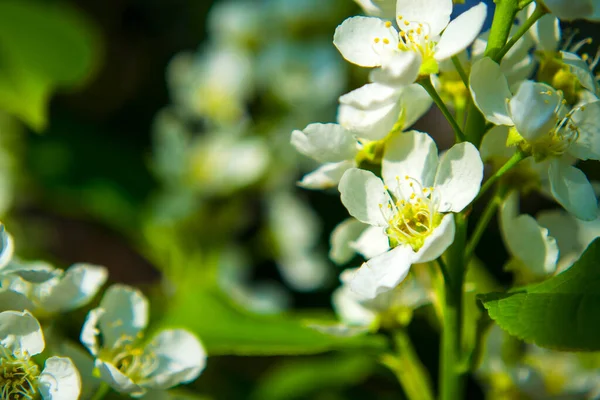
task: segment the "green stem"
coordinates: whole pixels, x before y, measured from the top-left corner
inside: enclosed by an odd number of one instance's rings
[[[474,251],[491,219],[507,194],[508,186],[500,184],[498,187],[494,196],[486,206],[482,214],[479,218],[466,248],[465,255],[466,264],[468,264],[474,253]]]
[[[429,76],[427,76],[419,80],[418,82],[428,93],[432,99],[436,104],[447,120],[449,122],[455,133],[457,143],[458,142],[462,142],[466,140],[466,138],[460,127],[433,86]]]
[[[531,16],[521,25],[517,31],[500,50],[495,55],[493,59],[498,62],[501,60],[512,47],[531,27],[538,20],[547,13],[546,9],[543,6],[537,5],[535,9]]]
[[[413,346],[411,339],[405,330],[400,329],[394,332],[394,340],[398,353],[396,356],[390,354],[385,356],[382,361],[387,366],[395,373],[404,390],[407,397],[411,400],[434,400],[431,382],[427,370],[421,362]]]
[[[483,184],[478,194],[475,199],[476,200],[482,197],[483,194],[501,177],[507,172],[514,167],[523,160],[529,156],[527,154],[520,151],[518,151]]]
[[[499,63],[503,56],[498,56],[505,45],[507,41],[517,13],[519,10],[519,0],[495,0],[496,7],[485,52],[484,55],[489,57]]]
[[[92,400],[101,400],[108,394],[111,389],[111,387],[107,384],[108,383],[102,382],[94,395],[91,399]]]
[[[440,361],[440,400],[455,400],[464,398],[464,377],[462,339],[462,321],[463,315],[462,296],[465,273],[464,250],[466,238],[466,218],[464,214],[456,214],[456,230],[454,242],[448,251],[448,259],[450,279],[451,284],[446,283],[444,289],[443,327],[442,331]]]
[[[446,265],[441,256],[436,259],[439,266],[443,276],[446,285],[450,285],[451,283],[451,278],[448,269],[447,265]]]
[[[467,90],[469,90],[469,79],[460,61],[457,56],[453,56],[452,55],[451,60],[457,71]]]

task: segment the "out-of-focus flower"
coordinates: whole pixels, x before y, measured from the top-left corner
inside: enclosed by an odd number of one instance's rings
[[[83,326],[80,339],[95,358],[95,367],[101,379],[118,392],[139,396],[143,395],[147,389],[166,389],[179,384],[189,382],[197,378],[205,366],[206,354],[199,340],[193,334],[181,329],[169,329],[160,331],[148,342],[143,341],[143,332],[148,322],[148,301],[139,291],[123,285],[113,285],[105,293],[99,307],[90,311]]]
[[[462,14],[454,20],[450,22],[453,5],[451,0],[422,0],[417,2],[410,0],[398,0],[396,4],[396,22],[400,32],[395,29],[392,22],[372,17],[353,17],[346,20],[337,28],[334,37],[334,43],[346,60],[363,67],[382,67],[372,72],[371,78],[375,81],[389,84],[393,82],[399,85],[412,83],[420,75],[426,75],[439,72],[438,62],[449,58],[467,48],[475,39],[479,33],[486,18],[487,8],[485,4],[481,3]]]
[[[53,356],[46,360],[44,368],[41,372],[37,364],[31,358],[42,352],[46,346],[40,324],[29,312],[4,311],[0,313],[0,393],[3,399],[30,399],[41,398],[45,400],[72,400],[78,398],[81,390],[81,381],[77,370],[69,358]]]
[[[589,159],[600,160],[600,124],[597,116],[600,111],[600,101],[584,104],[568,110],[562,93],[545,84],[529,81],[521,83],[515,95],[511,93],[507,82],[498,65],[489,58],[484,58],[472,66],[470,88],[475,103],[488,121],[498,125],[511,126],[506,145],[518,147],[522,151],[533,156],[537,162],[548,159],[548,176],[552,193],[557,202],[580,219],[591,220],[596,218],[596,197],[591,185],[583,172],[572,166],[571,157],[584,160]]]
[[[596,0],[580,0],[576,1],[562,0],[544,0],[540,2],[548,8],[552,14],[562,20],[586,19],[592,21],[596,21],[600,20],[600,3]]]
[[[339,187],[342,202],[352,216],[362,222],[380,228],[366,231],[370,235],[361,239],[373,246],[388,242],[391,249],[369,260],[357,270],[350,284],[352,290],[364,299],[371,299],[396,287],[407,275],[411,264],[430,261],[440,256],[454,240],[454,212],[459,212],[467,206],[478,193],[483,175],[483,165],[477,150],[473,145],[467,142],[455,145],[439,159],[436,145],[428,134],[412,131],[394,136],[387,143],[382,162],[382,180],[369,171],[353,168],[348,170],[341,179]]]
[[[109,272],[104,267],[86,264],[75,264],[65,271],[56,269],[56,276],[42,283],[31,283],[15,275],[6,277],[2,281],[2,287],[0,291],[0,309],[4,310],[17,309],[26,309],[34,313],[38,318],[47,317],[57,313],[70,311],[83,306],[91,300],[106,281]]]

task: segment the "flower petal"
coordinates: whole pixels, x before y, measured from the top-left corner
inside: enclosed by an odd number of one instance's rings
[[[369,77],[371,81],[387,85],[391,87],[402,87],[414,83],[418,76],[422,61],[420,53],[408,51],[402,52],[394,52],[388,57],[382,58],[382,67],[372,70]]]
[[[97,293],[100,288],[106,281],[109,273],[105,267],[87,264],[75,264],[69,268],[61,278],[57,278],[57,282],[49,287],[44,283],[41,284],[44,295],[40,299],[45,310],[49,312],[69,311],[87,304]]]
[[[14,245],[12,237],[6,230],[4,225],[0,223],[0,270],[6,266],[12,258],[14,250]]]
[[[467,48],[478,36],[484,24],[487,14],[487,5],[482,2],[471,8],[450,22],[442,34],[440,40],[437,45],[434,55],[435,59],[439,61],[447,59],[459,53]]]
[[[31,356],[41,353],[45,347],[45,343],[40,324],[34,316],[27,311],[22,312],[12,311],[5,311],[0,313],[0,344],[14,353],[19,352],[23,353],[25,352]]]
[[[429,37],[437,36],[449,23],[453,7],[452,0],[397,0],[396,5],[396,9],[398,26],[402,29],[405,25],[405,21],[427,24],[429,28]]]
[[[568,52],[561,51],[562,60],[565,64],[569,66],[569,70],[576,76],[582,86],[587,89],[593,93],[598,93],[598,84],[595,77],[593,72],[590,68],[589,64],[582,59],[576,54]]]
[[[576,141],[569,147],[568,152],[572,155],[579,159],[585,160],[589,159],[600,160],[600,117],[600,101],[596,101],[584,105],[574,112],[573,117],[574,124],[578,127],[579,133]]]
[[[17,291],[11,289],[3,288],[0,291],[0,311],[15,310],[28,310],[32,312],[36,312],[37,307],[26,295]]]
[[[506,144],[507,141],[509,128],[505,126],[495,126],[487,132],[483,137],[479,151],[482,159],[485,162],[491,161],[494,158],[499,158],[505,161],[513,155],[515,151],[515,147],[507,147]]]
[[[357,270],[349,284],[351,289],[357,296],[361,300],[370,300],[374,299],[379,295],[395,288],[398,284],[404,280],[408,273],[413,262],[414,254],[411,247],[401,245],[366,262]]]
[[[455,234],[455,223],[453,214],[449,213],[444,216],[439,226],[435,228],[431,234],[426,238],[423,245],[416,254],[413,263],[426,262],[433,261],[442,255],[449,246],[453,243]]]
[[[431,186],[434,180],[435,172],[438,162],[438,155],[437,148],[434,141],[428,134],[414,130],[408,132],[395,134],[387,140],[382,161],[382,174],[384,181],[389,186],[394,188],[397,184],[397,178],[402,179],[407,176],[418,181],[423,187],[427,187]]]
[[[577,1],[557,0],[544,0],[544,5],[549,9],[552,14],[556,15],[559,19],[564,20],[584,19],[592,16],[594,11],[593,0],[581,0]]]
[[[100,303],[99,308],[105,311],[100,316],[98,321],[100,330],[103,337],[103,347],[112,348],[118,340],[125,336],[130,338],[134,338],[147,326],[148,320],[148,302],[144,295],[138,290],[125,285],[116,284],[109,287],[106,291]]]
[[[95,366],[99,373],[101,379],[113,388],[116,392],[130,394],[135,396],[139,396],[145,393],[145,389],[136,384],[131,378],[124,374],[112,364],[104,361],[100,359],[96,359]]]
[[[537,49],[543,51],[554,52],[557,50],[561,36],[561,32],[558,18],[552,15],[544,15],[537,21],[532,26],[529,31],[530,35],[537,44]],[[536,7],[538,7],[535,3],[531,3],[527,11],[529,17],[532,14]]]
[[[411,84],[402,89],[399,101],[401,105],[402,119],[403,123],[402,130],[409,128],[429,111],[433,102],[430,96],[422,86],[418,84]]]
[[[549,235],[548,229],[540,226],[532,216],[525,214],[518,215],[518,192],[512,192],[502,205],[499,212],[501,231],[504,241],[511,255],[520,261],[525,268],[536,277],[543,277],[553,273],[556,269],[558,254],[558,247],[555,239]]]
[[[156,368],[152,374],[140,384],[146,387],[157,389],[166,389],[181,383],[187,383],[197,378],[205,367],[206,363],[206,353],[199,340],[192,334],[182,329],[162,330],[158,335],[154,337],[145,350],[146,353],[155,355],[156,359]]]
[[[369,225],[367,225],[353,218],[347,218],[335,227],[330,236],[330,245],[329,258],[335,263],[339,265],[344,264],[351,260],[357,252],[351,245]]]
[[[65,357],[58,357],[54,356],[46,359],[45,366],[38,379],[40,392],[44,400],[70,400],[79,398],[81,390],[81,381],[79,373],[71,360]]]
[[[350,168],[343,176],[340,182],[339,187],[342,202],[352,216],[364,223],[377,226],[386,226],[387,222],[381,212],[380,205],[387,205],[389,200],[389,195],[385,189],[382,181],[371,172],[365,170],[354,168]]]
[[[356,326],[369,326],[375,321],[377,316],[375,312],[362,305],[357,296],[348,286],[342,285],[333,292],[332,297],[332,304],[336,314],[346,324]]]
[[[533,142],[549,132],[554,127],[557,117],[555,111],[557,106],[562,99],[553,88],[545,84],[531,81],[525,81],[519,85],[518,91],[508,104],[511,117],[519,134],[528,141]]]
[[[352,133],[337,124],[328,124],[314,123],[309,125],[303,130],[293,130],[291,137],[291,144],[301,153],[323,163],[334,163],[343,161],[353,159],[357,152],[357,142]]]
[[[334,187],[338,185],[341,178],[347,169],[357,166],[356,165],[355,161],[344,161],[337,163],[328,163],[323,165],[310,173],[306,174],[297,184],[306,189],[326,189]]]
[[[592,186],[583,172],[563,161],[559,160],[554,160],[550,163],[549,172],[549,178],[551,191],[556,201],[562,205],[565,209],[576,217],[583,220],[590,221],[597,218],[597,200]]]
[[[381,65],[381,56],[387,52],[395,50],[398,42],[398,35],[393,27],[386,27],[384,20],[377,18],[356,16],[347,19],[335,29],[333,42],[344,58],[350,62],[363,67],[376,67]]]
[[[388,237],[385,233],[384,228],[371,226],[364,230],[362,233],[351,245],[357,252],[367,259],[375,257],[390,250]]]
[[[507,81],[501,70],[499,65],[486,56],[472,65],[469,82],[470,90],[473,100],[478,108],[483,114],[487,120],[497,125],[514,125],[508,113],[506,100],[510,99],[511,95]]]
[[[483,177],[483,164],[478,150],[470,142],[464,142],[455,145],[444,154],[439,164],[435,178],[434,189],[441,201],[439,208],[439,212],[460,212],[473,200],[479,191]]]

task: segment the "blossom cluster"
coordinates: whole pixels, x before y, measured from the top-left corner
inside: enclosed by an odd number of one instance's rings
[[[206,354],[200,341],[191,333],[182,329],[163,329],[147,340],[143,335],[148,323],[148,300],[139,290],[120,284],[111,285],[105,292],[98,306],[89,312],[81,330],[79,341],[83,346],[78,345],[55,327],[65,314],[88,305],[98,294],[108,279],[108,270],[104,267],[88,264],[76,264],[63,271],[44,262],[25,262],[14,256],[13,238],[0,223],[0,392],[3,399],[71,400],[92,398],[94,394],[107,389],[135,397],[160,393],[166,400],[168,395],[165,390],[182,383],[191,382],[199,376],[205,366]]]

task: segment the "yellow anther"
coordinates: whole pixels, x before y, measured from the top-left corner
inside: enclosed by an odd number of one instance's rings
[[[405,19],[404,24],[405,26],[409,26],[410,24],[410,22],[406,20]]]
[[[422,29],[420,28],[421,27],[417,28],[416,33],[420,35],[422,33]]]
[[[397,18],[399,19],[397,20],[401,20],[404,18],[400,15],[399,14]]]
[[[380,39],[381,38],[376,37],[375,39],[374,37],[374,42],[377,43],[379,43]]]
[[[585,54],[582,54],[581,58],[585,61],[587,61],[589,59],[589,55],[587,53],[583,53]]]
[[[405,175],[405,180],[408,180],[409,178],[409,176],[407,175]]]
[[[389,44],[390,43],[389,40],[390,39],[384,38],[383,41],[384,44]]]
[[[412,193],[410,196],[410,198],[411,200],[415,198],[416,197],[415,193]]]
[[[425,35],[424,38],[425,40],[429,40],[429,35]]]
[[[387,190],[389,190],[389,187],[386,185],[384,185],[384,189]]]
[[[378,204],[379,208],[383,208],[383,204],[379,203],[381,204]]]
[[[581,111],[585,111],[586,106],[585,108],[585,106],[581,106],[580,109]]]
[[[386,28],[390,28],[392,25],[393,24],[389,21],[387,21],[386,20],[385,25]]]

